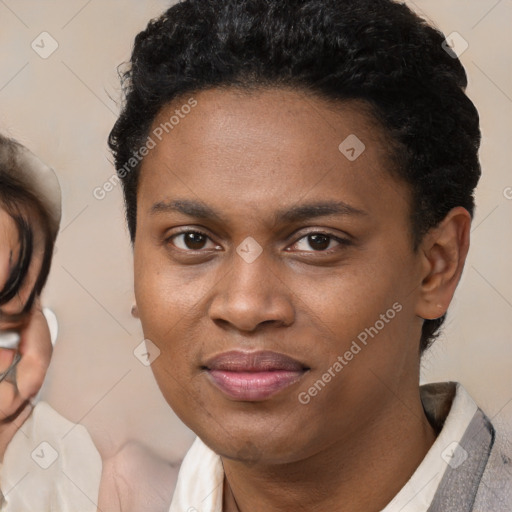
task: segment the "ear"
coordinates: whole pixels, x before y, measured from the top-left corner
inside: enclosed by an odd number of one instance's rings
[[[419,292],[419,299],[416,305],[416,315],[424,319],[437,319],[445,314],[451,301],[462,273],[469,248],[471,217],[468,211],[462,207],[456,207],[451,210],[440,224],[428,232],[424,237],[419,249],[421,261],[421,282]]]

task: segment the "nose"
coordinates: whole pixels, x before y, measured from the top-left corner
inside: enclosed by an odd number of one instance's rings
[[[251,332],[264,324],[274,324],[278,326],[287,326],[293,324],[295,313],[292,301],[292,292],[285,282],[275,265],[272,267],[264,252],[254,261],[249,263],[235,253],[230,270],[217,284],[210,306],[209,313],[211,319],[218,324],[228,325],[240,331]]]

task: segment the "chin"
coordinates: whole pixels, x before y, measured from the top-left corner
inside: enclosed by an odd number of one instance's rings
[[[283,421],[283,417],[277,418],[272,421],[268,418],[262,418],[232,417],[229,422],[229,415],[218,414],[214,420],[210,417],[200,420],[186,421],[190,418],[183,418],[188,427],[196,433],[201,440],[215,452],[222,457],[250,465],[259,464],[269,465],[291,463],[299,460],[307,456],[305,447],[310,446],[315,442],[308,438],[307,431],[298,424],[291,421]]]

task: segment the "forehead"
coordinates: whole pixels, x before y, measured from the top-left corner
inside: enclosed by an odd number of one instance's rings
[[[169,195],[190,196],[215,202],[216,196],[226,210],[234,203],[240,206],[242,202],[253,211],[263,204],[282,204],[284,199],[318,195],[324,197],[327,191],[342,191],[346,199],[358,200],[359,206],[371,203],[373,194],[399,188],[389,171],[391,165],[385,133],[370,114],[366,104],[357,101],[334,103],[300,92],[283,89],[267,89],[249,92],[232,89],[213,89],[176,100],[161,110],[152,125],[149,135],[154,144],[142,162],[138,198],[139,205],[143,208],[151,201],[165,200]],[[193,109],[186,106],[195,103]]]

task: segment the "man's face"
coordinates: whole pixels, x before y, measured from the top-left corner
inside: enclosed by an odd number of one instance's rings
[[[161,111],[149,132],[156,144],[143,161],[138,192],[137,230],[134,249],[136,298],[145,336],[162,351],[152,365],[158,384],[169,404],[185,423],[220,455],[241,459],[260,459],[272,463],[300,460],[327,448],[342,436],[358,435],[396,402],[396,389],[418,387],[418,346],[422,321],[414,313],[420,270],[418,256],[413,253],[409,219],[410,207],[408,188],[388,173],[385,141],[356,102],[331,108],[321,100],[286,90],[269,90],[246,96],[230,91],[208,90],[194,96],[198,105],[191,109],[181,108],[188,101],[176,102]],[[178,111],[186,112],[168,133],[156,129]],[[198,207],[216,212],[215,217]]]

